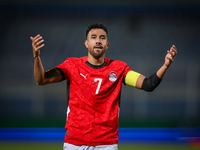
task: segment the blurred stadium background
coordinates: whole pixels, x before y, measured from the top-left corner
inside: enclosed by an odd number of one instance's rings
[[[121,98],[120,117],[120,127],[122,132],[124,128],[144,128],[144,130],[155,128],[155,133],[162,128],[165,130],[158,132],[169,132],[164,129],[177,129],[176,131],[182,133],[189,133],[182,130],[181,129],[190,128],[189,137],[199,138],[200,118],[200,61],[199,57],[200,37],[200,1],[196,0],[161,0],[113,0],[107,1],[77,0],[71,1],[59,0],[55,1],[35,0],[30,1],[22,0],[0,0],[0,68],[1,72],[0,77],[0,119],[1,135],[7,134],[7,129],[27,127],[59,128],[63,128],[65,124],[66,110],[66,82],[43,86],[37,86],[34,80],[33,73],[33,60],[30,36],[41,34],[45,41],[45,46],[41,51],[41,57],[45,70],[53,68],[64,61],[68,57],[79,57],[87,55],[87,50],[84,45],[85,33],[88,25],[98,22],[105,24],[108,28],[110,46],[106,53],[106,57],[124,61],[132,68],[136,71],[148,76],[156,72],[163,63],[166,52],[173,43],[178,49],[178,55],[159,87],[153,93],[149,93],[126,86],[123,86]],[[0,140],[4,141],[1,136]]]

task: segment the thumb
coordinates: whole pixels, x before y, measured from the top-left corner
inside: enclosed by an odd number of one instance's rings
[[[33,37],[31,35],[30,39],[33,41]]]

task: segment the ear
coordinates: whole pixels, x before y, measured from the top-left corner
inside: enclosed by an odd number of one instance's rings
[[[108,48],[110,44],[111,43],[107,42],[107,50]]]
[[[85,45],[87,49],[88,47],[88,42],[89,41],[85,40]]]

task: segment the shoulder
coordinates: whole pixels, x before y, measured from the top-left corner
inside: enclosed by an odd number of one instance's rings
[[[109,67],[110,68],[114,69],[119,71],[119,70],[123,72],[123,76],[126,76],[127,73],[132,70],[124,61],[116,60],[107,59],[108,63],[107,63]]]
[[[110,65],[114,65],[127,66],[127,64],[123,61],[118,60],[114,60],[107,58],[105,58],[105,61]]]
[[[81,58],[73,57],[66,58],[64,62],[67,63],[73,62],[74,63],[78,63],[85,62],[87,59],[86,55],[85,57],[79,57]]]

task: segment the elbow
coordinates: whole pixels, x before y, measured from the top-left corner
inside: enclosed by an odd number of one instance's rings
[[[147,92],[153,92],[155,89],[155,87],[142,87],[142,91],[143,90]]]
[[[37,86],[38,85],[41,85],[42,86],[46,84],[42,81],[36,81]]]
[[[44,86],[43,85],[45,84],[38,82],[35,83],[38,85]]]
[[[37,85],[41,85],[42,86],[46,84],[45,81],[46,83],[46,79],[41,77],[35,76],[34,78]]]
[[[155,88],[151,88],[147,89],[143,89],[148,92],[153,92]]]
[[[158,88],[159,83],[160,85],[161,79],[156,76],[156,74],[153,75],[148,78],[145,78],[142,85],[142,89],[148,92],[150,92],[154,91],[157,86]]]
[[[147,82],[143,82],[142,89],[147,92],[153,92],[157,86],[152,85],[154,84],[150,84]]]

